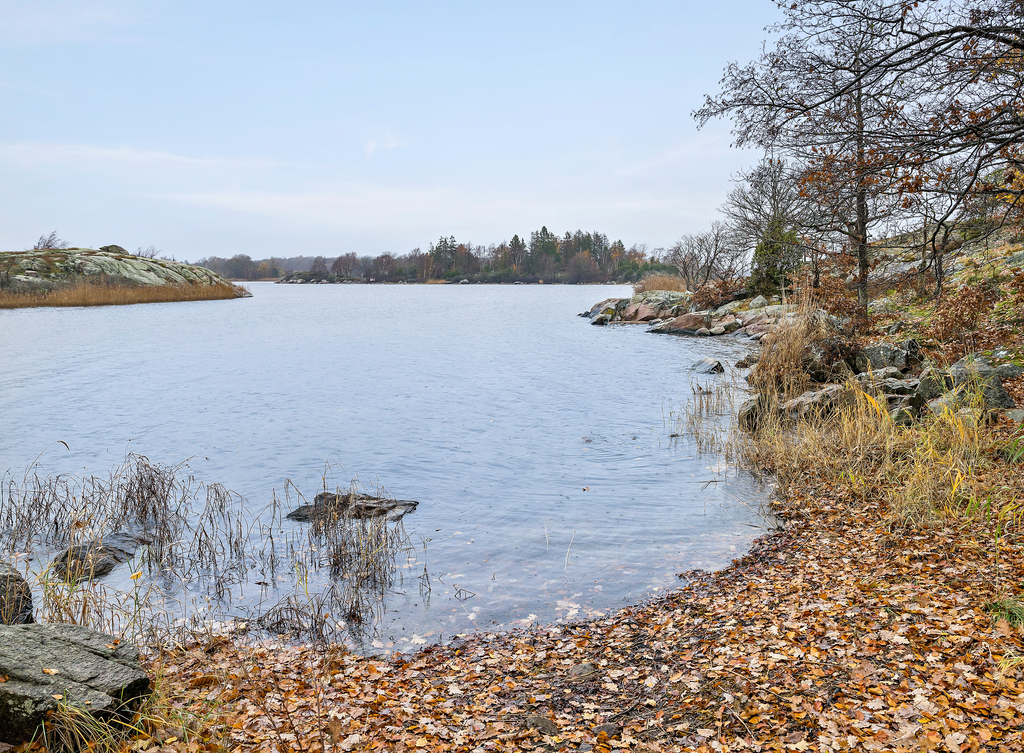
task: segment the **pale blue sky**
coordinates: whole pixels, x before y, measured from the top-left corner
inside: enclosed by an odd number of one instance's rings
[[[662,246],[713,221],[735,171],[756,161],[758,154],[730,149],[728,122],[697,131],[690,113],[716,85],[726,62],[754,58],[778,12],[771,0],[741,0],[718,4],[682,2],[297,2],[0,1],[0,251],[25,248],[51,229],[75,245],[157,246],[167,254],[194,261],[203,256],[402,253],[447,235],[486,245],[545,226],[554,231],[599,230],[626,242]]]

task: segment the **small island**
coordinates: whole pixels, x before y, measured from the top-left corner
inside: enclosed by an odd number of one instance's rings
[[[252,296],[247,290],[202,267],[173,261],[132,254],[116,244],[97,249],[77,248],[36,248],[31,250],[0,253],[0,308],[13,308],[47,306],[86,306],[229,299]]]

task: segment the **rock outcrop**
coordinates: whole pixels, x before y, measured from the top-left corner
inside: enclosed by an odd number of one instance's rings
[[[135,256],[118,246],[105,246],[100,249],[48,249],[0,253],[0,267],[3,271],[0,287],[16,292],[31,292],[53,290],[83,281],[94,281],[112,284],[142,286],[185,285],[227,285],[225,280],[210,270],[201,267],[167,260]],[[239,286],[239,295],[243,297],[252,295]]]
[[[286,515],[288,519],[300,522],[306,522],[318,515],[358,519],[378,517],[384,517],[390,521],[396,521],[417,508],[419,502],[408,500],[396,500],[355,493],[340,494],[328,493],[320,493],[314,499],[314,504],[301,506]]]
[[[0,740],[14,745],[32,739],[49,712],[55,711],[62,702],[107,721],[119,715],[129,721],[132,712],[150,692],[150,679],[140,667],[137,648],[85,627],[59,624],[0,625],[0,677],[6,678],[0,685]]]
[[[614,298],[603,300],[579,316],[590,318],[593,325],[648,323],[651,333],[700,336],[718,336],[734,333],[757,341],[783,320],[795,316],[796,307],[792,305],[770,304],[762,295],[752,300],[733,300],[714,309],[696,310],[690,303],[692,294],[669,291],[648,291],[631,298]]]

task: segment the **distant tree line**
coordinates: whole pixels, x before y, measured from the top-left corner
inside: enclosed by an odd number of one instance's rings
[[[662,260],[665,249],[649,251],[645,244],[634,244],[627,248],[621,240],[610,241],[604,233],[577,231],[559,236],[544,227],[531,233],[528,240],[516,234],[509,240],[486,246],[442,236],[424,252],[420,247],[399,255],[385,253],[374,257],[351,252],[337,256],[305,256],[256,260],[243,253],[229,258],[207,257],[197,263],[230,279],[255,280],[280,277],[297,272],[308,272],[368,282],[418,282],[468,279],[474,282],[551,282],[584,283],[610,281],[633,282],[649,272],[675,272],[677,267]]]

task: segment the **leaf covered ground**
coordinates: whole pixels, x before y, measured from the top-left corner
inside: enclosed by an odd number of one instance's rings
[[[625,609],[607,619],[498,635],[481,634],[412,655],[372,658],[308,647],[243,646],[221,640],[163,657],[155,668],[166,701],[194,721],[178,730],[166,726],[133,743],[146,753],[210,750],[342,751],[685,750],[959,750],[1024,750],[1024,649],[1021,632],[986,606],[1016,595],[1023,561],[1015,543],[1004,538],[996,548],[983,527],[962,523],[899,531],[883,523],[873,503],[860,501],[852,487],[818,484],[782,504],[787,526],[759,540],[750,553],[719,574],[688,573],[686,586],[658,600]]]

